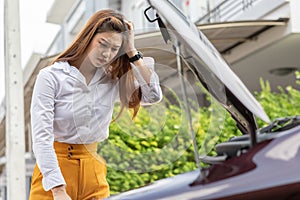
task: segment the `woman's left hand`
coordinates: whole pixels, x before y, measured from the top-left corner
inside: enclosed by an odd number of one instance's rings
[[[128,28],[128,38],[126,46],[125,51],[129,57],[131,57],[135,55],[137,51],[134,44],[134,30],[133,23],[129,21],[125,20],[125,22]]]

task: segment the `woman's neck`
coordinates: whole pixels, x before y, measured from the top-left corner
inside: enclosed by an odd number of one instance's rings
[[[75,60],[74,64],[70,63],[74,66],[78,68],[78,69],[85,78],[86,82],[87,86],[88,85],[94,76],[97,70],[97,68],[91,65],[92,64],[86,61],[82,62],[78,61],[76,62]]]

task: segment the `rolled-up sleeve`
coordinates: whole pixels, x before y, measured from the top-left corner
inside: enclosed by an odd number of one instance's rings
[[[151,57],[144,57],[143,61],[144,59],[145,66],[147,66],[151,72],[150,79],[150,84],[147,83],[142,76],[138,69],[135,65],[131,63],[132,68],[135,76],[136,78],[136,85],[141,87],[142,95],[142,102],[140,102],[144,105],[157,103],[161,101],[163,96],[159,81],[159,78],[157,74],[154,70],[154,65],[155,63],[153,58]]]
[[[54,108],[55,86],[55,82],[53,77],[47,70],[43,69],[38,75],[35,84],[32,97],[31,108],[31,121],[33,144],[33,149],[37,162],[39,168],[43,176],[42,184],[46,192],[47,191],[56,186],[66,184],[58,164],[57,158],[53,147],[54,137],[53,130]]]

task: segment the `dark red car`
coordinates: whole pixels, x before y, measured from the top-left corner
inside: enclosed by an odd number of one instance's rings
[[[295,200],[300,199],[300,116],[282,118],[271,122],[261,106],[231,69],[211,43],[182,12],[175,7],[169,0],[148,0],[151,9],[155,10],[157,19],[149,19],[146,9],[145,16],[151,21],[158,22],[164,40],[172,43],[175,52],[179,59],[184,59],[189,68],[212,96],[227,110],[235,121],[239,129],[244,135],[216,145],[217,157],[202,156],[198,159],[210,165],[208,168],[196,170],[169,178],[157,181],[150,185],[113,196],[109,199],[148,200],[161,199],[180,200],[213,199],[244,200],[248,199],[255,200],[261,199],[266,200]],[[258,128],[255,116],[269,123],[266,127]]]

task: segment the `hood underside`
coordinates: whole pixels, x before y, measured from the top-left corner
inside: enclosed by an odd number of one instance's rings
[[[169,0],[147,0],[156,13],[157,18],[151,22],[157,21],[163,37],[165,41],[171,43],[175,49],[180,50],[176,52],[183,59],[189,68],[194,73],[205,88],[231,115],[237,123],[237,125],[244,134],[254,134],[257,128],[255,117],[256,116],[267,122],[270,121],[262,107],[242,82],[230,68],[228,64],[212,44],[200,30]]]

